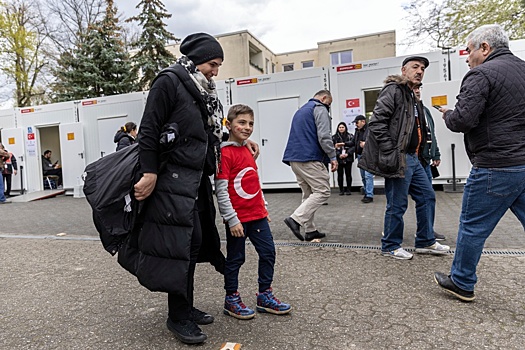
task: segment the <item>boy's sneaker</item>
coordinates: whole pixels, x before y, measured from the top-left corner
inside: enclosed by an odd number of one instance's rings
[[[425,254],[430,254],[439,255],[446,254],[450,251],[450,247],[446,245],[441,245],[440,243],[436,242],[432,245],[427,247],[421,248],[417,248],[415,249],[416,253]]]
[[[229,315],[238,319],[246,320],[255,317],[255,312],[251,309],[246,306],[242,301],[239,293],[235,292],[234,294],[230,295],[226,295],[225,299],[224,308],[224,314]]]
[[[396,259],[409,260],[413,258],[413,254],[412,254],[408,252],[402,248],[400,248],[390,251],[383,251],[380,253],[384,256],[389,256]]]
[[[258,312],[266,313],[270,313],[278,315],[282,315],[286,314],[290,312],[292,308],[290,304],[283,303],[276,298],[273,294],[272,288],[268,288],[265,292],[261,293],[257,293],[257,306],[256,308]]]

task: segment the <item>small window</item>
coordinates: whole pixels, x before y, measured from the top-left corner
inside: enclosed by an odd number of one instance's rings
[[[314,64],[314,62],[312,61],[304,61],[306,62],[302,62],[302,67],[303,69],[308,68],[313,68]]]
[[[269,62],[270,64],[269,59],[265,59],[265,64],[266,74],[269,74],[270,72],[269,66],[270,68]]]
[[[289,71],[293,71],[294,70],[294,66],[293,63],[291,64],[283,64],[283,71],[285,72]]]
[[[275,73],[275,67],[276,67],[274,63],[272,63],[272,73]]]
[[[352,63],[353,61],[353,50],[348,50],[350,51],[336,52],[330,54],[331,58],[331,64],[335,66],[336,65]]]

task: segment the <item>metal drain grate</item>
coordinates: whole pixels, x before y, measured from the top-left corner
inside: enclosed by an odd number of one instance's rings
[[[379,246],[336,243],[324,243],[302,242],[283,242],[277,241],[275,245],[284,247],[288,246],[295,247],[317,247],[338,248],[354,250],[367,250],[378,251],[382,248]],[[30,235],[0,234],[0,238],[36,239],[68,240],[89,241],[100,241],[99,237],[87,237],[63,236],[59,237],[50,235],[46,236]],[[484,249],[481,255],[502,256],[525,256],[525,250],[499,249],[495,250],[489,249]],[[414,252],[416,248],[405,248],[406,251]],[[454,254],[455,250],[451,249],[449,254]],[[246,245],[252,245],[250,241],[246,241]],[[226,241],[221,241],[221,244],[225,245]]]

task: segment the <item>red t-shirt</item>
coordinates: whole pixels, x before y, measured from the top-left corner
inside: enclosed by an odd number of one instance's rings
[[[230,145],[221,148],[221,162],[219,166],[217,177],[219,179],[224,179],[228,181],[228,193],[233,207],[237,214],[238,219],[243,223],[261,219],[268,216],[257,171],[257,166],[253,157],[247,147]]]

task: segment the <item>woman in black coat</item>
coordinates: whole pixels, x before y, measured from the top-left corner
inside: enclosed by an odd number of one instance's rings
[[[209,176],[214,174],[216,169],[216,156],[221,136],[222,106],[218,99],[213,77],[217,75],[223,60],[223,51],[217,40],[204,32],[187,36],[181,43],[180,50],[183,55],[174,65],[160,72],[151,85],[140,127],[139,154],[142,177],[135,185],[135,199],[144,202],[139,224],[119,252],[118,260],[121,265],[137,276],[139,282],[150,290],[168,292],[168,312],[167,327],[181,342],[193,344],[204,342],[207,337],[196,324],[208,324],[214,321],[212,316],[195,308],[193,304],[193,285],[195,268],[198,261],[210,261],[218,271],[223,272],[224,257],[220,250],[220,241],[215,222],[215,212]]]
[[[338,163],[337,174],[338,172],[338,184],[340,191],[339,195],[351,195],[352,174],[351,176],[352,168],[352,164],[355,156],[353,155],[355,146],[354,140],[354,136],[348,132],[347,126],[345,122],[340,122],[337,127],[337,131],[332,137],[333,142],[336,149],[336,155]],[[346,173],[346,192],[344,186],[344,176]]]
[[[114,137],[114,141],[117,145],[116,147],[116,151],[120,150],[135,143],[136,138],[137,134],[137,125],[133,122],[128,122],[119,129],[116,133]]]

